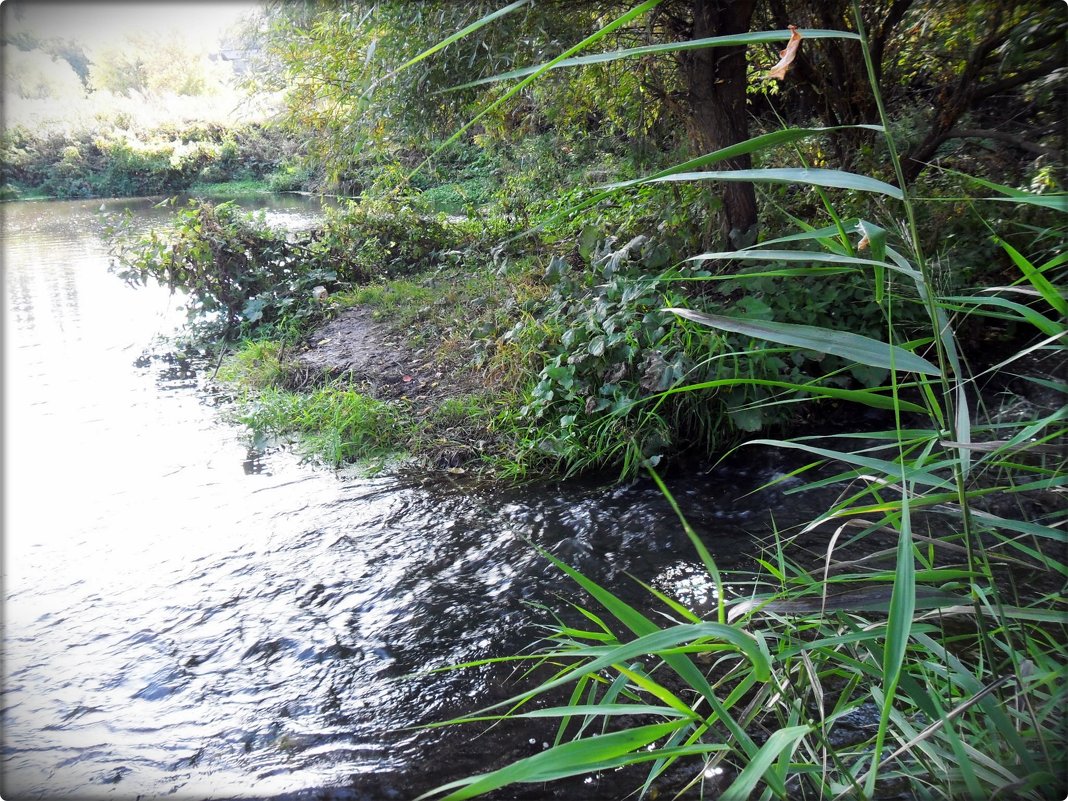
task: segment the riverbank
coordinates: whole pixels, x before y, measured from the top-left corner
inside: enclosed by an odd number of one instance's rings
[[[494,425],[494,407],[502,395],[493,390],[487,371],[472,366],[470,350],[442,351],[429,342],[426,330],[417,333],[383,317],[381,311],[369,305],[348,306],[353,296],[338,296],[329,320],[288,346],[277,342],[249,342],[225,361],[218,374],[238,394],[237,418],[251,429],[255,442],[292,442],[299,452],[335,468],[352,461],[373,472],[396,460],[456,473],[487,468],[489,460],[502,453]]]
[[[833,250],[840,244],[887,259],[891,249],[872,226],[875,245],[827,229],[810,236],[827,249],[781,252],[772,245],[738,254],[733,273],[703,269],[708,258],[674,264],[665,237],[585,226],[520,238],[505,218],[451,220],[413,204],[389,199],[341,205],[312,231],[284,236],[222,204],[184,207],[169,238],[151,238],[126,263],[127,277],[186,278],[182,288],[215,316],[200,320],[236,347],[217,374],[233,384],[238,419],[251,428],[259,453],[289,442],[330,466],[357,461],[365,473],[417,459],[419,481],[465,472],[509,479],[540,475],[650,475],[669,501],[687,455],[719,455],[743,438],[797,460],[766,481],[794,503],[800,492],[819,501],[798,520],[774,510],[744,525],[764,534],[736,547],[760,565],[728,573],[714,547],[719,521],[695,528],[689,519],[692,499],[723,485],[691,491],[668,526],[685,537],[703,563],[706,598],[680,600],[656,586],[644,600],[621,598],[619,576],[597,579],[592,546],[564,538],[547,550],[591,600],[575,600],[582,618],[552,626],[530,663],[551,662],[565,672],[505,702],[572,690],[560,718],[604,714],[603,736],[620,745],[619,765],[644,761],[633,746],[677,732],[697,733],[689,754],[708,758],[699,775],[734,784],[760,753],[803,746],[803,763],[830,768],[826,758],[863,764],[891,736],[905,743],[917,735],[916,721],[936,721],[930,757],[944,765],[956,753],[950,721],[967,721],[967,741],[992,764],[1020,767],[969,782],[1000,786],[1019,774],[1046,776],[1062,696],[1063,516],[1055,502],[1063,482],[1060,324],[1044,311],[1062,302],[1018,250],[1012,258],[1037,298],[1029,308],[998,297],[990,314],[983,294],[944,295],[931,316],[961,311],[953,340],[924,334],[922,294],[931,284],[906,261],[877,262],[903,277],[891,296],[866,295],[870,259]],[[572,775],[568,754],[592,740],[582,727],[517,763],[542,778]],[[897,755],[902,764],[880,765],[878,798],[936,775],[925,761]],[[1049,712],[1021,737],[1012,706],[1022,698]],[[831,795],[849,791],[854,781],[844,775],[823,787]],[[500,786],[516,774],[504,770],[481,786]],[[820,328],[778,323],[805,315]],[[1011,694],[1004,675],[1024,665]],[[762,269],[743,267],[752,256],[770,260]],[[954,419],[961,439],[948,439],[946,419]],[[861,721],[845,740],[833,732]],[[946,685],[936,704],[926,688]],[[604,765],[592,759],[583,768],[596,774]],[[964,379],[964,362],[983,380]],[[884,663],[892,645],[901,662]]]
[[[0,200],[22,200],[133,197],[181,193],[233,195],[303,189],[311,175],[295,165],[297,150],[280,130],[265,123],[223,123],[185,120],[161,124],[137,123],[131,116],[118,114],[112,119],[101,119],[91,126],[34,130],[22,125],[4,129],[0,142]]]
[[[501,250],[493,245],[523,231],[500,218],[446,218],[405,202],[365,201],[336,207],[322,224],[294,241],[248,220],[231,207],[195,203],[179,213],[180,253],[193,253],[203,229],[217,231],[211,249],[215,262],[241,264],[249,247],[257,282],[244,287],[194,283],[176,288],[194,292],[203,308],[226,306],[236,318],[218,375],[231,383],[240,422],[250,427],[257,443],[294,441],[300,451],[331,466],[365,459],[370,470],[406,457],[427,468],[472,470],[508,479],[600,469],[628,476],[663,460],[721,453],[748,436],[804,435],[893,425],[887,371],[810,349],[786,351],[754,347],[751,332],[716,332],[667,309],[682,307],[699,314],[742,314],[755,321],[796,317],[799,304],[810,314],[808,323],[844,324],[878,339],[882,306],[861,300],[866,290],[860,272],[780,278],[781,264],[727,282],[691,263],[671,266],[664,253],[670,230],[656,237],[603,234],[587,224],[576,234],[522,239]],[[961,340],[978,373],[1027,346],[1026,329],[1007,321],[964,319],[961,331],[982,341]],[[988,403],[1041,391],[1057,370],[1050,368],[1032,382],[994,371],[985,382]],[[160,261],[164,238],[133,259],[126,275],[210,275],[212,264],[188,268]],[[917,306],[905,296],[895,301],[895,323],[912,336],[922,333]],[[899,402],[905,421],[923,412],[918,398],[907,387]],[[783,403],[790,387],[803,388],[795,402]]]

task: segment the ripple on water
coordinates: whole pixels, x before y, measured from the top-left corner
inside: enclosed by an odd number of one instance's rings
[[[428,669],[517,651],[536,637],[545,618],[529,602],[560,606],[558,596],[571,590],[530,544],[545,547],[640,604],[647,597],[625,571],[696,604],[709,596],[674,514],[651,483],[606,487],[591,483],[491,489],[475,484],[423,482],[424,476],[347,479],[302,464],[290,453],[251,454],[239,431],[220,423],[212,398],[200,391],[196,363],[158,358],[143,350],[174,315],[165,294],[130,295],[107,271],[101,242],[84,234],[94,209],[56,203],[47,217],[21,224],[18,239],[3,243],[12,334],[5,342],[13,428],[8,457],[21,468],[5,489],[12,508],[6,535],[3,729],[4,790],[14,796],[75,797],[108,792],[128,797],[269,797],[323,787],[364,786],[370,798],[390,798],[390,776],[407,775],[409,789],[455,778],[449,771],[486,765],[478,745],[451,750],[445,733],[410,728],[485,705],[515,692],[517,677],[507,664],[427,676]],[[673,482],[692,523],[727,568],[757,527],[756,512],[780,507],[780,494],[742,498],[765,481],[767,472],[742,476],[720,470]],[[55,425],[55,420],[76,421],[77,437]]]

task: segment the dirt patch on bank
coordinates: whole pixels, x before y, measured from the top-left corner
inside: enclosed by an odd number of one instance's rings
[[[444,347],[440,338],[434,339],[431,329],[413,331],[411,337],[393,321],[376,319],[371,308],[359,307],[344,310],[312,332],[290,357],[288,383],[290,389],[300,390],[338,381],[362,394],[383,402],[400,404],[407,427],[403,446],[425,466],[459,472],[462,466],[498,448],[498,434],[493,430],[492,417],[469,410],[479,408],[479,399],[492,392],[484,371],[472,367],[469,354],[459,349]],[[447,409],[445,402],[453,398],[463,399],[459,405]]]
[[[304,341],[295,359],[299,370],[311,384],[334,378],[344,378],[369,396],[382,400],[408,399],[414,401],[439,401],[446,398],[483,391],[485,387],[480,374],[449,363],[430,347],[413,348],[404,332],[383,321],[375,320],[371,308],[357,307],[345,310],[312,332]]]

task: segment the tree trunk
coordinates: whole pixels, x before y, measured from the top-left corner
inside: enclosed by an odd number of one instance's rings
[[[749,139],[746,103],[747,74],[746,47],[707,48],[688,52],[684,58],[684,71],[692,114],[691,137],[699,153],[707,153]],[[692,35],[694,39],[748,32],[756,0],[692,0]],[[723,232],[732,247],[743,247],[755,242],[757,233],[757,207],[753,183],[726,182],[723,191],[724,217]],[[728,169],[751,169],[751,158],[746,155],[727,160],[717,167]]]

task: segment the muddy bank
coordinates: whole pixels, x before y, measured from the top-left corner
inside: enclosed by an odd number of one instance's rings
[[[426,348],[413,349],[404,335],[385,322],[375,320],[371,308],[357,307],[345,310],[310,333],[303,341],[295,363],[306,377],[320,381],[332,378],[345,378],[368,395],[381,399],[408,399],[414,401],[454,396],[480,387],[476,381],[459,381],[460,377],[446,370]]]
[[[440,341],[424,330],[409,333],[392,320],[379,318],[371,307],[347,307],[309,333],[285,358],[284,388],[304,392],[331,382],[378,401],[391,404],[403,421],[402,446],[421,466],[457,472],[498,447],[500,435],[494,431],[492,405],[487,401],[495,393],[487,373],[470,364],[470,354],[441,348]]]

